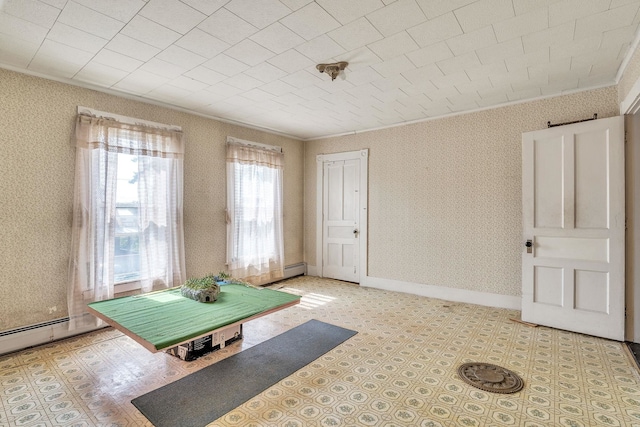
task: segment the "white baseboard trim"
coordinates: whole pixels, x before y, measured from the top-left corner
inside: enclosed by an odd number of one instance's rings
[[[306,275],[311,276],[318,276],[318,271],[317,267],[313,265],[307,264],[306,267],[307,271]]]
[[[105,327],[107,325],[78,328],[70,332],[68,319],[58,319],[53,321],[48,322],[38,325],[34,325],[4,332],[0,336],[0,355],[9,353],[67,338],[77,335],[85,333]]]
[[[384,290],[401,292],[455,302],[475,304],[491,307],[503,308],[517,310],[521,310],[521,297],[511,296],[489,293],[461,289],[432,285],[420,284],[389,279],[379,278],[367,276],[364,281],[360,285],[364,287],[369,287]]]

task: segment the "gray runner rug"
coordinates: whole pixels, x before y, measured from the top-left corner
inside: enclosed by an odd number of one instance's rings
[[[357,332],[315,320],[311,320],[303,324],[257,345],[240,352],[167,385],[136,398],[131,401],[145,417],[157,427],[202,427],[212,422],[313,361],[356,334]]]

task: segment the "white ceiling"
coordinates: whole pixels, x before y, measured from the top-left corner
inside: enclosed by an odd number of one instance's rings
[[[116,91],[206,115],[307,139],[373,129],[535,98],[614,84],[638,30],[640,0],[182,0],[0,0],[0,66],[110,92]],[[344,77],[333,80],[315,69],[317,62],[349,61]]]

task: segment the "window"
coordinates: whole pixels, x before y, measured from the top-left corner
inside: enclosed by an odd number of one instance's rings
[[[114,280],[116,284],[140,279],[140,237],[139,214],[138,179],[139,175],[137,157],[129,154],[118,154],[117,171],[116,202],[116,212],[115,216],[116,222],[114,252]]]
[[[227,263],[232,276],[244,279],[254,284],[261,284],[282,278],[284,274],[282,194],[283,162],[283,153],[276,147],[270,147],[229,138],[227,146],[227,209],[228,217],[227,240]]]
[[[114,297],[115,284],[135,282],[143,292],[180,285],[185,281],[184,252],[182,221],[183,144],[181,131],[155,125],[151,126],[127,121],[79,114],[76,121],[76,161],[72,239],[72,251],[69,269],[69,298],[70,328],[77,328],[77,321],[85,322],[86,303]]]

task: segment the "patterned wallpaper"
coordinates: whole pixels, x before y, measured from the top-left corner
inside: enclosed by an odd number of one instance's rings
[[[299,141],[82,88],[76,87],[0,69],[0,201],[0,331],[67,316],[66,290],[69,253],[75,154],[70,142],[77,105],[157,122],[182,126],[187,140],[184,169],[184,208],[187,275],[191,277],[224,270],[226,229],[223,213],[225,205],[225,144],[227,135],[262,143],[282,146],[285,154],[284,200],[285,230],[285,263],[289,265],[303,262],[303,217],[302,213],[303,145]]]
[[[311,265],[315,265],[316,155],[369,148],[369,195],[368,276],[513,296],[521,296],[521,133],[545,128],[548,122],[559,123],[592,117],[595,112],[601,118],[618,115],[617,86],[605,88],[393,128],[309,142],[305,142],[305,259]]]

